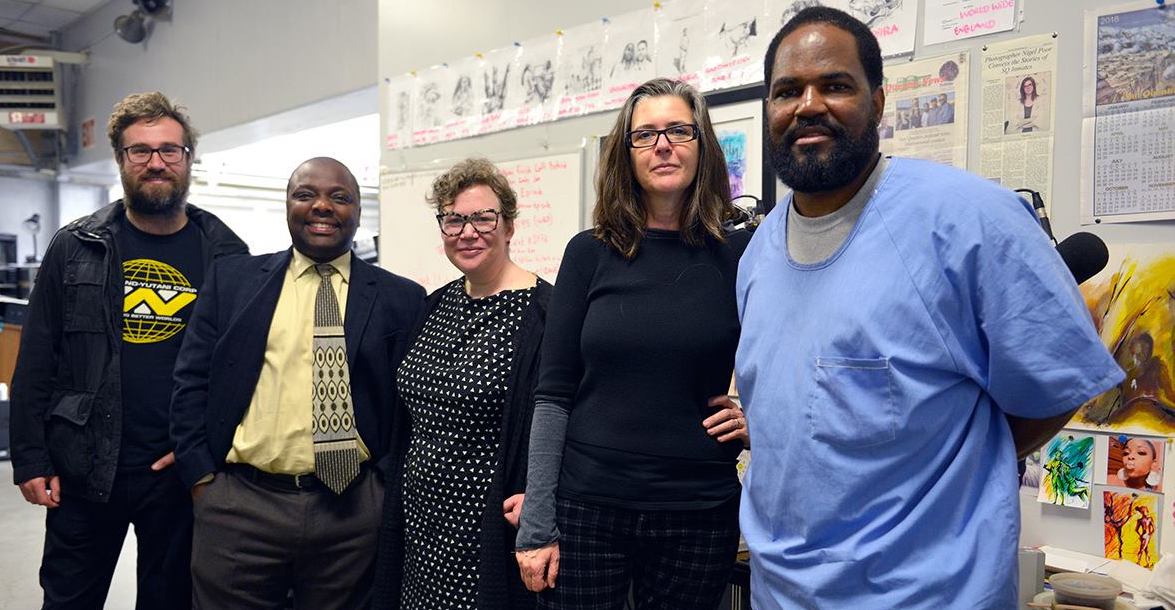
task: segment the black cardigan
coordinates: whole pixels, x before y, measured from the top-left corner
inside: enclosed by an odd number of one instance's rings
[[[480,561],[478,570],[477,605],[478,610],[523,610],[534,607],[536,596],[524,588],[514,559],[515,529],[503,518],[502,507],[505,498],[525,491],[529,437],[540,358],[539,354],[552,288],[551,284],[539,278],[530,304],[524,313],[513,339],[513,354],[503,413],[501,439],[494,476],[487,493],[486,505],[481,518]],[[399,412],[396,419],[404,423],[397,432],[399,449],[395,460],[389,466],[376,566],[372,609],[399,609],[404,557],[404,511],[402,491],[402,469],[408,445],[409,421],[403,402],[395,405]],[[429,295],[422,315],[413,329],[413,343],[440,301],[447,285]]]

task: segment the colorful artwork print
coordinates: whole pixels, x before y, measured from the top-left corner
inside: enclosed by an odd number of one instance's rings
[[[1089,509],[1092,478],[1094,438],[1088,435],[1075,435],[1071,433],[1063,432],[1050,440],[1044,449],[1042,455],[1044,475],[1039,488],[1038,501],[1057,505]]]
[[[1158,531],[1156,519],[1158,512],[1158,496],[1131,492],[1103,491],[1104,511],[1104,540],[1105,558],[1130,561],[1148,569],[1153,568],[1158,559]]]
[[[1175,253],[1161,251],[1151,256],[1139,255],[1144,248],[1133,248],[1110,273],[1085,283],[1082,290],[1096,327],[1105,344],[1126,374],[1125,380],[1117,387],[1093,399],[1081,407],[1069,425],[1081,428],[1158,435],[1175,435],[1175,384],[1172,379],[1175,368],[1175,283]]]
[[[1161,492],[1163,479],[1164,439],[1147,438],[1136,436],[1118,435],[1110,437],[1107,464],[1107,484],[1149,491]]]
[[[732,198],[745,194],[745,182],[747,167],[747,133],[741,130],[720,130],[716,134],[726,162]]]

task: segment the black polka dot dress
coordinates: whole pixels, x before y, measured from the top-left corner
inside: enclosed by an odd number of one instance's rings
[[[398,370],[398,388],[411,416],[411,435],[404,473],[405,532],[406,544],[401,608],[438,610],[475,608],[481,519],[495,467],[513,347],[512,340],[535,289],[505,291],[482,299],[472,299],[465,293],[461,279],[447,285],[436,308],[425,322],[420,334]]]

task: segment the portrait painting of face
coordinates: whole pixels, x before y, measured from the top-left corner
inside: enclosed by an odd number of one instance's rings
[[[1110,437],[1107,464],[1107,484],[1151,491],[1162,491],[1163,467],[1165,444],[1165,439],[1134,436],[1119,435]]]

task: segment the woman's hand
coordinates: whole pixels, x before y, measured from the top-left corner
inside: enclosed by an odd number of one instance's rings
[[[737,439],[741,440],[744,446],[749,446],[749,436],[746,419],[740,406],[726,395],[720,395],[709,398],[708,406],[720,409],[702,422],[709,435],[715,437],[721,442],[726,442]]]
[[[519,526],[519,522],[524,500],[524,494],[516,494],[507,498],[503,504],[503,516],[516,530]]]
[[[527,589],[533,592],[539,592],[546,588],[554,588],[559,568],[559,545],[557,540],[542,547],[515,552],[516,560],[519,565],[521,577]]]

